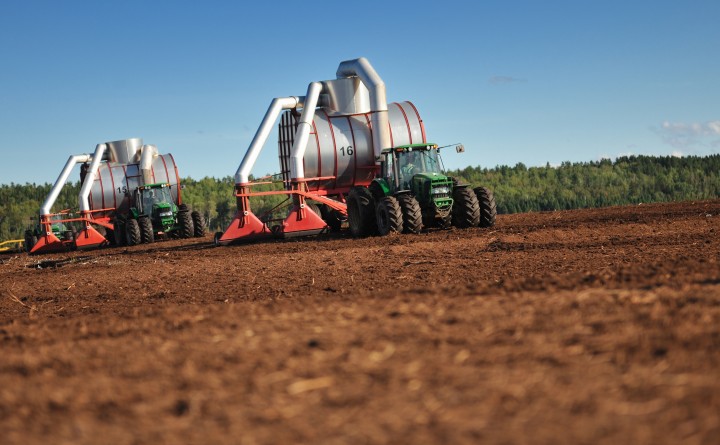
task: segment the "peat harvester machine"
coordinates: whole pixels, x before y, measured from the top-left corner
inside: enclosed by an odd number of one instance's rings
[[[427,227],[489,227],[495,224],[496,206],[492,192],[484,187],[472,187],[444,174],[438,145],[428,142],[423,122],[415,105],[408,101],[387,104],[385,84],[366,58],[340,62],[335,79],[309,83],[306,96],[274,98],[235,175],[235,193],[238,209],[227,230],[215,234],[215,243],[219,245],[271,236],[287,237],[320,233],[329,229],[338,229],[346,218],[352,235],[359,236],[397,232],[418,233]],[[250,182],[250,172],[278,117],[278,147],[284,191],[253,191],[252,187],[265,182]],[[284,194],[289,211],[284,219],[269,219],[267,215],[255,216],[250,207],[250,198],[272,194]],[[465,149],[457,145],[458,152]]]
[[[134,138],[98,144],[93,155],[83,154],[70,156],[39,211],[39,221],[36,227],[25,232],[25,248],[30,254],[92,248],[107,245],[131,245],[153,242],[157,236],[171,236],[185,238],[205,235],[205,221],[201,214],[189,210],[182,202],[180,176],[172,154],[160,154],[155,146],[143,144],[142,139]],[[75,216],[67,210],[55,213],[51,210],[74,167],[80,164],[79,215]]]

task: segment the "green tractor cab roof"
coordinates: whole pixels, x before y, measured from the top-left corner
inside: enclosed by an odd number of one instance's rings
[[[383,150],[384,153],[388,153],[394,151],[399,152],[422,151],[426,151],[438,148],[438,145],[433,143],[420,143],[416,144],[401,145],[393,148]]]

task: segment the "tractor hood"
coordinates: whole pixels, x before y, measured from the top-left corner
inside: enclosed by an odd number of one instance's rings
[[[432,182],[440,181],[444,181],[450,179],[446,175],[439,173],[432,172],[430,173],[418,173],[413,175],[413,180],[429,180]]]

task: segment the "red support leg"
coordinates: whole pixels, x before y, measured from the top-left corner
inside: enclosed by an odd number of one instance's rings
[[[75,246],[79,249],[84,249],[98,247],[103,246],[109,244],[108,240],[93,228],[88,222],[85,223],[86,227],[82,231],[78,233],[75,242]]]
[[[230,224],[224,233],[218,240],[218,244],[228,244],[234,241],[241,241],[245,239],[254,239],[258,237],[262,237],[272,235],[266,224],[260,221],[253,213],[248,211],[246,215],[242,211],[238,211]]]
[[[298,205],[292,207],[290,213],[283,223],[282,235],[285,237],[311,235],[320,233],[328,228],[326,222],[306,205],[302,208]]]

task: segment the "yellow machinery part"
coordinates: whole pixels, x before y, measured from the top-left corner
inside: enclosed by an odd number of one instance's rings
[[[24,241],[22,238],[17,240],[11,240],[0,242],[0,252],[4,252],[12,250],[16,251],[20,251],[23,249]]]

